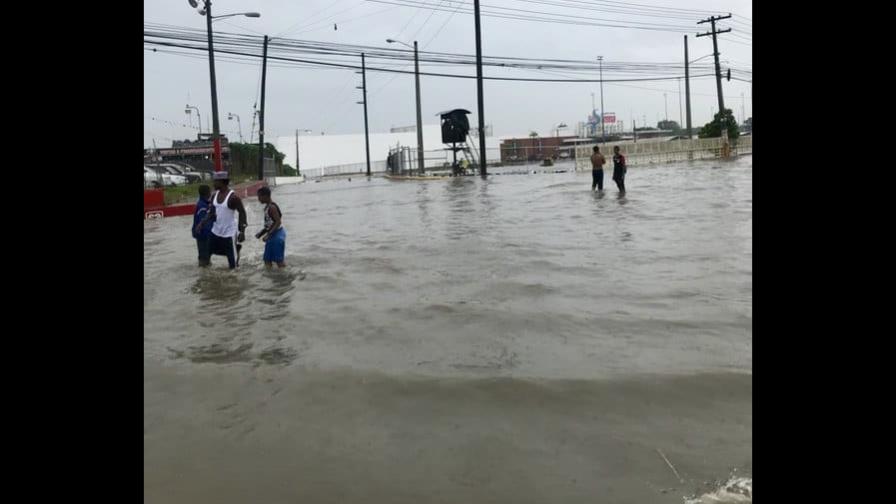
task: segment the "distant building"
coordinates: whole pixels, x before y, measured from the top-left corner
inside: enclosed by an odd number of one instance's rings
[[[674,137],[676,132],[673,130],[665,130],[654,128],[637,128],[634,133],[635,138],[638,140],[654,138],[667,137]]]
[[[557,159],[563,157],[575,157],[569,154],[575,150],[571,149],[569,141],[576,138],[575,136],[558,136],[554,137],[534,137],[512,138],[502,140],[500,147],[501,163],[510,164],[535,161],[546,159]]]
[[[206,139],[193,140],[173,141],[171,148],[146,149],[144,153],[144,160],[149,158],[155,161],[173,161],[185,163],[201,171],[209,171],[214,169],[213,157],[214,149],[212,140]],[[230,156],[229,140],[222,135],[221,143],[222,161],[226,169],[229,164]]]

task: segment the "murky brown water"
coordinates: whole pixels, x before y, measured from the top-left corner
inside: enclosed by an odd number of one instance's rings
[[[752,159],[747,157],[734,162],[630,168],[627,197],[619,199],[609,179],[603,197],[590,192],[590,173],[511,175],[424,182],[353,179],[280,187],[273,194],[285,213],[288,271],[265,272],[261,266],[262,242],[247,241],[240,270],[228,272],[225,259],[215,256],[213,270],[197,270],[188,217],[145,222],[144,431],[146,502],[675,502],[752,469]],[[250,200],[250,236],[260,225],[260,204]],[[686,481],[681,483],[656,450],[663,452]]]

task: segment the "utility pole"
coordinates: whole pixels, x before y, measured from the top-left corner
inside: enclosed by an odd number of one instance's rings
[[[418,153],[418,169],[421,175],[423,175],[425,170],[425,160],[423,142],[421,100],[420,77],[418,51],[418,43],[415,39],[414,46],[416,97],[417,129]]]
[[[691,107],[690,95],[689,78],[689,69],[688,46],[688,39],[686,34],[684,37],[685,61],[685,92],[686,114],[686,125],[688,133],[688,138],[692,140],[692,130]]]
[[[487,176],[486,142],[485,130],[484,111],[483,82],[482,65],[481,29],[480,16],[480,7],[479,0],[474,0],[475,28],[475,34],[477,81],[478,113],[479,136],[480,152],[480,174],[483,178]]]
[[[357,104],[362,104],[364,109],[365,146],[366,148],[366,174],[369,178],[371,176],[370,155],[369,138],[367,105],[366,82],[366,71],[365,54],[361,52],[362,66],[362,86],[355,88],[362,89],[363,101],[357,102]]]
[[[300,174],[299,163],[299,131],[300,130],[296,129],[296,175],[298,176],[302,174]]]
[[[718,104],[720,112],[724,111],[724,104],[721,81],[721,72],[719,58],[719,54],[717,42],[717,35],[722,33],[731,32],[731,27],[724,30],[716,30],[716,21],[731,18],[731,13],[726,16],[714,16],[700,21],[696,24],[711,23],[711,30],[712,31],[696,35],[697,37],[712,36],[713,44],[716,77],[718,101]]]
[[[258,180],[264,180],[264,121],[265,99],[266,74],[267,52],[269,39],[267,35],[264,36],[263,53],[263,60],[261,84],[261,101],[259,113],[259,155]]]
[[[212,29],[211,1],[206,1],[204,5],[207,28],[207,35],[209,58],[211,95],[212,117],[212,126],[213,154],[214,168],[216,172],[222,171],[221,147],[220,132],[218,113],[218,104],[216,88],[216,78]]]
[[[681,78],[677,79],[678,83],[678,87],[679,107],[679,129],[683,123],[682,101],[681,90]]]
[[[253,114],[252,125],[250,131],[250,144],[253,143],[255,130],[255,122],[258,115],[258,110],[257,112],[256,106],[258,104],[253,105]]]

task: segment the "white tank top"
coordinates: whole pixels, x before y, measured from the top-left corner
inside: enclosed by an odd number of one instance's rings
[[[212,233],[220,237],[235,237],[238,229],[236,211],[228,207],[229,198],[235,193],[231,189],[222,203],[218,203],[218,197],[219,191],[216,191],[212,200],[215,210],[216,219],[212,228]]]

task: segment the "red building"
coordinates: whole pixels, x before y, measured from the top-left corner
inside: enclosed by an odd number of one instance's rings
[[[572,158],[575,154],[570,154],[572,144],[570,140],[575,139],[575,136],[557,136],[553,137],[533,137],[506,139],[500,144],[502,164],[510,164],[543,160],[544,159]]]

